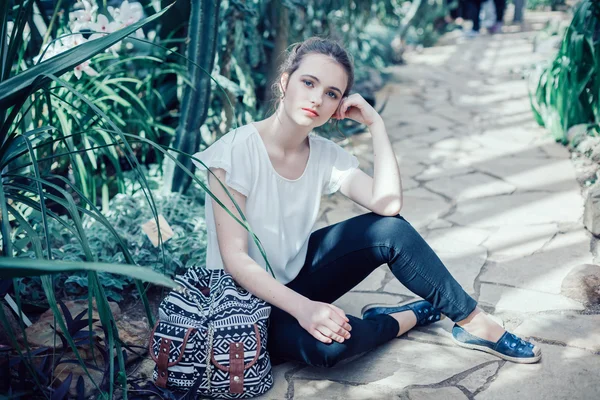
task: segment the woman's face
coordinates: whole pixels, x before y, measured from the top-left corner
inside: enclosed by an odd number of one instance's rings
[[[291,119],[299,125],[316,127],[325,124],[335,113],[342,99],[342,95],[346,89],[348,77],[344,68],[331,57],[320,54],[307,54],[303,59],[298,69],[291,75],[283,74],[281,81],[285,94],[283,101],[284,105],[284,110]]]

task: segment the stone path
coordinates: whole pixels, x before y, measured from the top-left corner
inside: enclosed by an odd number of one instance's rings
[[[378,95],[382,99],[389,93],[390,100],[382,115],[400,163],[404,190],[403,215],[418,229],[466,290],[476,298],[485,310],[503,319],[508,329],[536,340],[543,349],[543,360],[537,365],[519,365],[507,363],[487,354],[459,348],[450,341],[451,322],[447,320],[428,328],[417,329],[349,363],[327,370],[289,363],[275,367],[276,385],[263,399],[519,399],[600,399],[600,317],[560,291],[562,282],[576,266],[594,262],[589,243],[593,240],[582,224],[583,201],[568,151],[554,142],[534,123],[522,71],[541,57],[532,53],[533,32],[515,32],[456,44],[452,41],[410,56],[407,65],[391,69],[394,78]],[[385,264],[335,304],[350,314],[358,315],[363,304],[382,301],[392,303],[414,296],[395,279]],[[332,224],[366,211],[337,193],[323,203],[322,225]],[[352,137],[353,149],[365,171],[372,174],[372,148],[369,134]],[[535,14],[529,14],[529,23],[535,22]]]

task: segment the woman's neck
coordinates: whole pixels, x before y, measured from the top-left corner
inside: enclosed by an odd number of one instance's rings
[[[293,122],[289,116],[280,107],[274,114],[264,120],[258,121],[255,124],[265,143],[274,146],[285,154],[290,153],[300,153],[308,144],[308,136],[312,129],[309,127],[300,126]]]

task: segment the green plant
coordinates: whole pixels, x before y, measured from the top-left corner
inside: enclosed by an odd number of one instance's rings
[[[153,320],[140,278],[165,284],[164,278],[158,278],[139,267],[124,267],[97,263],[91,252],[81,220],[82,214],[92,215],[102,222],[106,220],[95,206],[71,180],[52,172],[53,163],[62,157],[68,158],[79,151],[68,147],[68,140],[83,132],[63,131],[51,125],[38,125],[32,116],[37,112],[32,96],[44,98],[50,122],[55,118],[51,97],[55,88],[67,88],[72,95],[85,102],[113,128],[113,140],[110,145],[124,141],[125,136],[103,112],[60,76],[79,66],[143,26],[146,22],[160,17],[161,13],[110,34],[74,47],[26,69],[21,68],[26,43],[23,38],[23,32],[32,12],[33,1],[29,0],[17,7],[10,39],[7,34],[10,9],[5,1],[0,6],[0,54],[6,55],[1,58],[0,77],[0,189],[2,248],[0,267],[4,277],[40,275],[45,295],[61,329],[67,333],[65,322],[59,313],[50,273],[80,270],[88,270],[89,303],[95,298],[102,323],[107,333],[105,340],[110,351],[116,350],[120,374],[125,370],[121,344],[104,290],[98,279],[98,272],[117,269],[134,277],[150,321]],[[54,260],[48,226],[49,219],[62,224],[79,240],[85,252],[86,262],[74,263]],[[27,216],[34,211],[40,213],[44,232],[43,240],[39,239],[33,227],[27,222]],[[31,372],[35,369],[29,356],[30,350],[26,340],[24,350],[15,341],[13,345]],[[15,258],[16,245],[29,247],[35,251],[36,260]],[[108,396],[112,397],[115,377],[123,379],[114,369],[114,361],[111,357]],[[66,333],[66,340],[89,377],[89,372],[76,348],[73,338]],[[123,143],[128,156],[133,165],[138,165],[129,146]],[[67,224],[55,211],[57,207],[70,217]],[[13,243],[15,233],[26,232],[19,242]],[[126,247],[122,247],[129,263],[133,264],[133,260]],[[71,159],[73,172],[82,167]],[[7,326],[5,315],[0,311],[3,326]],[[46,390],[40,382],[36,381],[40,390]],[[16,290],[17,305],[22,303]]]
[[[576,7],[573,19],[565,34],[560,48],[557,55],[541,73],[535,81],[537,84],[534,90],[530,90],[530,99],[533,112],[538,123],[547,128],[557,141],[568,143],[567,131],[570,127],[580,124],[588,124],[590,128],[597,127],[600,122],[600,4],[594,1],[584,0]]]

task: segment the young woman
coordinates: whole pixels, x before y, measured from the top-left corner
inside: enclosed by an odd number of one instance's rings
[[[350,55],[336,43],[325,39],[311,38],[294,46],[281,68],[277,86],[280,96],[276,112],[266,119],[246,125],[228,133],[204,151],[194,155],[207,165],[215,175],[209,174],[210,190],[237,216],[237,211],[215,176],[228,188],[263,245],[275,277],[265,270],[265,262],[255,243],[244,229],[213,200],[206,203],[206,219],[208,234],[207,267],[224,268],[241,286],[273,306],[269,326],[268,349],[274,359],[299,361],[315,366],[332,366],[344,359],[366,352],[408,331],[416,325],[422,326],[438,321],[442,313],[456,322],[452,333],[455,340],[461,346],[485,351],[514,362],[529,363],[538,361],[541,356],[539,348],[510,334],[483,312],[451,275],[427,243],[399,213],[402,207],[402,189],[399,168],[381,116],[358,94],[349,94],[354,77]],[[331,303],[349,291],[383,263],[387,263],[397,279],[417,295],[426,299],[393,306],[371,305],[363,309],[362,318],[349,315]],[[372,136],[374,155],[374,177],[369,176],[358,168],[358,159],[334,143],[312,133],[313,129],[330,121],[349,118],[367,126]],[[338,191],[372,212],[311,232],[318,215],[321,196]]]

